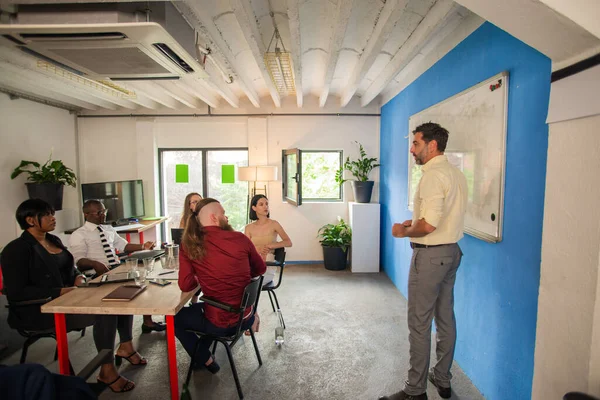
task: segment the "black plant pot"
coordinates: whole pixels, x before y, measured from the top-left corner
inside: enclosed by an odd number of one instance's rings
[[[325,268],[329,270],[344,270],[347,266],[348,250],[344,251],[339,247],[329,247],[323,246],[324,264]]]
[[[351,184],[353,191],[355,201],[359,203],[369,203],[371,199],[372,191],[374,185],[374,181],[364,181],[366,182],[358,181],[351,181]]]
[[[63,196],[64,185],[56,183],[26,183],[29,196],[30,199],[34,199],[36,198],[41,199],[47,202],[56,210],[62,210]]]

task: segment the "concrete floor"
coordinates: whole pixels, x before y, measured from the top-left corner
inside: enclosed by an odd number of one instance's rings
[[[279,299],[286,322],[285,342],[280,348],[274,344],[274,330],[277,324],[276,314],[272,312],[267,296],[261,297],[259,312],[261,319],[260,331],[257,335],[263,363],[260,369],[249,337],[237,344],[233,352],[242,386],[246,399],[358,399],[373,400],[384,394],[390,394],[402,389],[408,366],[408,331],[406,325],[406,301],[385,274],[353,274],[349,271],[327,271],[320,265],[295,265],[286,267],[283,284],[278,290]],[[136,317],[134,328],[134,339],[140,351],[150,361],[147,367],[121,366],[121,373],[136,382],[137,386],[131,393],[114,394],[106,390],[99,399],[169,399],[169,382],[166,341],[164,333],[140,334],[141,317]],[[191,381],[191,394],[193,399],[237,399],[237,394],[225,350],[219,345],[216,357],[222,368],[215,376],[204,370],[195,372]],[[78,370],[94,356],[91,329],[83,339],[76,332],[69,335],[69,348],[74,369]],[[458,365],[453,364],[453,399],[484,399],[464,374]],[[54,346],[53,340],[43,340],[32,346],[27,362],[39,362],[55,372],[57,364],[52,361]],[[178,344],[178,361],[180,388],[185,378],[189,357]],[[1,355],[0,363],[9,364],[18,363],[19,353],[10,348]],[[440,399],[435,389],[430,383],[427,393],[430,399]]]

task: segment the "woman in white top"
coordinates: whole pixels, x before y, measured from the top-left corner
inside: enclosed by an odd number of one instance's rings
[[[193,192],[187,195],[184,201],[182,216],[180,223],[179,228],[184,229],[191,214],[195,209],[197,204],[202,198],[201,194]]]
[[[270,218],[268,199],[265,195],[260,194],[254,196],[251,201],[251,208],[249,214],[249,219],[254,222],[247,225],[244,230],[244,234],[252,241],[259,253],[265,261],[269,261],[273,258],[272,254],[275,248],[292,247],[292,241],[280,224],[276,221]],[[264,275],[263,286],[269,283],[274,279],[275,271],[269,267]],[[258,332],[260,320],[257,313],[253,328],[254,332]],[[278,235],[281,240],[277,241]]]

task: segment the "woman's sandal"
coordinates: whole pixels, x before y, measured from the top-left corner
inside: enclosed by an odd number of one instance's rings
[[[120,375],[118,375],[116,379],[109,383],[101,380],[98,376],[97,378],[97,382],[102,385],[109,387],[113,393],[122,393],[130,391],[134,389],[136,384],[132,381]],[[121,379],[121,378],[125,380],[126,382],[121,388],[120,390],[116,390],[111,386]]]
[[[260,324],[260,319],[258,315],[259,314],[255,314],[255,320],[253,324],[253,327],[251,328],[254,333],[258,333],[259,332]],[[245,333],[246,336],[250,336],[251,335],[250,330],[246,330]],[[255,328],[254,330],[254,325],[256,325]]]
[[[115,362],[116,366],[120,366],[122,364],[122,360],[124,359],[128,361],[131,365],[138,366],[144,366],[148,364],[147,359],[143,358],[137,351],[132,352],[129,356],[122,356],[115,354]],[[140,360],[139,362],[135,363],[131,360],[131,357],[135,356],[136,354],[139,356]]]

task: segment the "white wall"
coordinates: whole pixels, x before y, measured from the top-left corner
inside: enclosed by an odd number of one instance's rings
[[[143,179],[146,202],[146,215],[159,215],[158,197],[157,148],[214,147],[248,147],[250,164],[265,164],[278,166],[281,180],[281,149],[297,147],[305,149],[338,149],[354,158],[358,156],[358,150],[353,141],[357,140],[363,144],[369,155],[379,157],[379,117],[361,116],[238,116],[234,117],[159,117],[79,118],[80,158],[82,182],[129,179]],[[269,183],[271,216],[282,224],[292,239],[294,246],[288,252],[288,260],[322,260],[322,252],[316,236],[318,228],[327,223],[334,222],[338,215],[347,219],[348,213],[347,203],[307,203],[298,208],[282,202],[281,181]],[[316,110],[325,113],[332,112],[379,113],[378,107],[356,109],[351,107],[342,110],[327,108]],[[379,172],[377,168],[370,177],[376,181],[372,202],[378,202]],[[350,187],[347,183],[345,201],[353,200]],[[285,107],[272,112],[290,112]],[[307,108],[314,112],[309,98]],[[232,110],[218,109],[227,114]],[[111,161],[106,165],[108,153]],[[267,113],[256,109],[256,113]]]
[[[600,237],[600,190],[598,174],[600,170],[600,158],[597,153],[600,148],[600,137],[598,130],[600,115],[591,117],[550,124],[541,268],[533,390],[533,399],[547,399],[558,398],[570,391],[581,391],[600,396],[600,278],[599,271]]]
[[[0,247],[2,247],[22,233],[15,221],[15,211],[19,204],[28,198],[25,182],[27,177],[23,174],[14,180],[9,179],[11,172],[23,160],[45,162],[52,152],[52,159],[60,159],[78,175],[76,150],[75,117],[67,111],[21,99],[11,100],[7,95],[0,93],[0,175],[0,227]],[[79,225],[79,190],[65,185],[62,211],[57,212],[57,226],[56,233]]]

